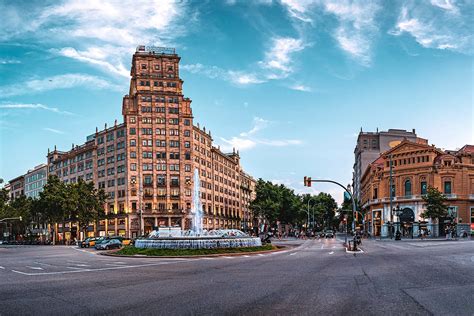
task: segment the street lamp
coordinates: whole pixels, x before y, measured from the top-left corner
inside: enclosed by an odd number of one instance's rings
[[[310,219],[309,213],[310,205],[309,207],[310,201],[316,199],[312,196],[311,196],[308,201],[307,206],[307,221],[308,225],[307,225],[308,227],[306,228],[309,228],[309,217]],[[313,222],[314,220],[314,212],[313,214]],[[313,224],[314,226],[314,223]]]

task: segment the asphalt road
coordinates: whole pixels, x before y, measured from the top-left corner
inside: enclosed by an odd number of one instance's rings
[[[62,246],[25,246],[0,248],[0,315],[131,314],[192,315],[196,314],[293,315],[474,315],[474,241],[456,242],[428,241],[405,241],[399,242],[363,241],[364,253],[354,255],[345,252],[340,240],[320,240],[298,241],[285,242],[296,246],[279,253],[230,257],[188,259],[120,258],[101,256],[94,251]]]

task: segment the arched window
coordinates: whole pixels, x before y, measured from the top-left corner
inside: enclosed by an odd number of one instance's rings
[[[405,196],[411,196],[412,194],[412,187],[411,182],[410,180],[406,180],[404,185],[405,191]]]

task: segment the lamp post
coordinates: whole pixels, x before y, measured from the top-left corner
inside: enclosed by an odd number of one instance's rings
[[[314,200],[314,198],[315,197],[311,196],[308,201],[307,206],[307,217],[308,215],[307,225],[308,227],[306,228],[309,228],[309,217],[310,219],[309,211],[310,207],[309,205],[311,200]],[[314,220],[314,212],[313,214],[313,222]]]
[[[400,221],[400,217],[403,212],[402,209],[401,210],[399,206],[397,203],[396,209],[395,207],[392,211],[393,214],[393,212],[397,215],[398,221],[397,229],[396,234],[396,236],[400,236],[401,235],[400,230],[401,223]],[[393,223],[392,224],[393,226]]]

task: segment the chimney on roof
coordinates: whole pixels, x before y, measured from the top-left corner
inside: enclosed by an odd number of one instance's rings
[[[378,126],[376,129],[377,134],[379,131]]]
[[[107,123],[105,123],[105,130],[107,130]]]
[[[96,133],[98,133],[98,127],[96,127]]]
[[[233,147],[233,154],[235,154],[235,147]]]
[[[200,124],[198,123],[197,122],[197,127],[200,128]]]
[[[48,147],[48,156],[50,153],[50,149]]]
[[[205,133],[206,131],[206,129],[204,125],[203,130]]]
[[[414,134],[416,134],[416,131],[413,127],[412,132]]]
[[[74,143],[72,143],[72,149],[74,149]]]
[[[54,151],[58,150],[57,149],[56,145],[54,145]]]
[[[218,145],[218,150],[220,150],[220,145]]]
[[[210,137],[211,135],[211,131],[210,129],[208,133],[209,135]]]
[[[118,126],[117,125],[117,119],[115,119],[114,123],[114,127]]]

